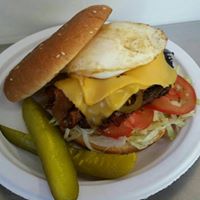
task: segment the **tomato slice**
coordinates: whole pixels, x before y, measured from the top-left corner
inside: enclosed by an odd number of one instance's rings
[[[179,115],[188,113],[194,109],[195,108],[197,99],[196,96],[194,89],[191,84],[187,82],[184,78],[178,75],[176,81],[174,85],[170,90],[168,94],[152,101],[147,107],[151,109],[155,110],[168,114],[174,114]]]
[[[153,111],[148,109],[145,109],[145,107],[141,109],[132,113],[119,124],[121,125],[118,126],[113,123],[109,124],[110,125],[102,130],[101,129],[101,133],[106,136],[116,138],[123,136],[130,136],[133,129],[144,129],[148,127],[151,123],[153,119]]]

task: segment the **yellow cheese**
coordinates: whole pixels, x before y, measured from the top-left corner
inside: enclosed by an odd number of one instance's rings
[[[107,79],[99,79],[91,78],[80,76],[72,76],[66,79],[58,81],[55,84],[57,88],[62,90],[65,95],[74,103],[76,107],[80,109],[82,113],[86,116],[87,120],[92,124],[97,125],[101,122],[103,118],[110,116],[114,111],[119,109],[132,95],[136,93],[140,90],[145,89],[155,84],[160,85],[166,87],[174,83],[176,79],[176,74],[175,70],[170,67],[165,60],[163,53],[162,52],[155,60],[148,64],[139,67],[127,72],[119,77],[115,77]]]

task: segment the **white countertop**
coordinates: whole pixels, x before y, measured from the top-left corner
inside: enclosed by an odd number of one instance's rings
[[[148,198],[147,200],[200,200],[200,191],[199,187],[200,183],[200,160],[198,160],[191,168],[188,172],[170,186],[162,191]],[[160,26],[159,27],[165,31],[170,39],[176,43],[184,49],[197,63],[200,67],[200,21],[193,21],[195,22],[190,22],[173,24]],[[17,196],[4,188],[0,186],[0,199],[9,200],[23,200],[23,198]],[[0,53],[4,49],[10,45],[0,45]]]

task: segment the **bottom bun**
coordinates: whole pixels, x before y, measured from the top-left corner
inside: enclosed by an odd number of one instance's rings
[[[139,149],[132,145],[128,142],[127,141],[124,145],[118,146],[108,146],[110,147],[102,146],[98,145],[91,142],[90,141],[90,146],[95,150],[100,151],[105,153],[120,154],[125,154],[133,152],[136,152],[142,150],[146,148],[160,139],[165,134],[166,130],[161,130],[153,140],[150,141],[152,142],[148,144],[148,146],[142,149]],[[74,142],[84,147],[87,147],[84,141],[82,136],[79,136],[81,137],[75,139]],[[91,135],[90,137],[92,137]]]

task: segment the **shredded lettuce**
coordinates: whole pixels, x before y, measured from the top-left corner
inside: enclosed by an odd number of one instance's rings
[[[65,133],[64,135],[64,139],[69,142],[74,140],[80,137],[81,135],[82,134],[78,131],[77,130],[76,128],[72,128],[74,129],[70,129],[70,131]]]
[[[85,144],[88,149],[93,150],[94,150],[91,145],[89,140],[89,136],[90,132],[89,132],[84,129],[82,129],[82,136]]]
[[[158,111],[154,111],[153,120],[153,122],[158,121],[159,121],[160,117],[160,112]]]
[[[64,139],[68,140],[66,139],[68,138],[70,133],[70,129],[68,128],[66,128],[65,131],[64,135]]]
[[[174,68],[177,74],[178,74],[182,76],[183,76],[183,72],[179,64],[176,64]]]
[[[178,63],[176,63],[175,68],[174,68],[177,74],[183,77],[190,83],[192,83],[191,77],[190,79],[188,76],[186,76],[181,67]]]
[[[71,128],[69,132],[67,131],[64,136],[64,139],[69,142],[70,141],[72,141],[80,137],[81,135],[87,148],[91,150],[94,150],[91,145],[89,139],[89,135],[93,134],[94,130],[92,129],[83,129],[78,126],[75,126],[72,130]]]
[[[168,138],[169,136],[170,140],[174,140],[176,137],[176,133],[172,126],[173,125],[170,125],[166,127]]]
[[[138,149],[143,149],[145,148],[154,142],[158,138],[160,131],[159,129],[155,129],[157,130],[152,130],[152,131],[145,135],[139,133],[135,133],[128,139],[129,143]]]
[[[184,126],[186,122],[186,120],[194,115],[195,111],[190,111],[192,112],[182,115],[168,115],[158,111],[154,111],[153,123],[150,126],[143,130],[135,130],[133,131],[131,136],[129,137],[121,137],[117,139],[112,138],[104,136],[96,135],[94,134],[96,130],[92,129],[83,129],[78,126],[76,126],[72,129],[66,129],[64,137],[66,141],[71,141],[78,138],[79,138],[81,135],[87,148],[91,150],[95,150],[94,149],[91,144],[92,143],[101,146],[107,147],[107,148],[115,146],[122,146],[127,142],[128,142],[132,145],[138,149],[143,149],[145,148],[156,141],[160,137],[161,131],[165,130],[166,134],[169,138],[171,140],[175,139],[176,135],[176,129],[173,128],[176,127],[180,128]]]
[[[153,122],[149,127],[141,131],[134,131],[132,135],[128,138],[128,142],[132,145],[139,149],[141,149],[145,148],[156,141],[159,136],[160,132],[160,131],[165,130],[167,134],[167,135],[170,139],[171,140],[175,139],[176,135],[176,130],[174,130],[173,125],[174,125],[180,128],[184,126],[186,121],[188,118],[193,116],[195,111],[190,111],[192,112],[183,115],[177,116],[179,115],[167,115],[163,113],[158,111],[154,111],[154,115]]]
[[[178,64],[176,64],[175,68],[174,68],[177,74],[183,77],[184,77],[185,81],[186,79],[188,83],[189,82],[191,84],[192,84],[192,80],[189,76],[184,73],[180,65]]]
[[[49,122],[51,124],[54,126],[60,125],[59,124],[56,119],[55,117],[52,117]]]
[[[65,133],[64,138],[66,141],[71,141],[78,138],[78,137],[82,136],[82,137],[87,148],[91,150],[95,150],[94,149],[90,143],[105,147],[109,148],[111,147],[122,146],[126,143],[127,137],[121,137],[117,139],[111,138],[112,137],[108,137],[101,135],[96,135],[94,134],[95,130],[93,129],[83,129],[78,126],[75,126],[74,128],[70,130],[71,129],[66,129]]]

